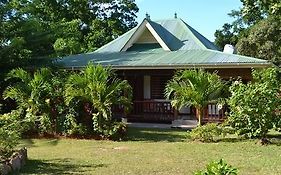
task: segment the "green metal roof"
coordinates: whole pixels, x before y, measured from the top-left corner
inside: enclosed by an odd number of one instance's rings
[[[154,22],[145,19],[140,25],[129,31],[118,38],[107,44],[94,52],[83,54],[68,56],[63,58],[57,59],[57,63],[67,68],[78,68],[85,67],[90,62],[97,64],[101,64],[105,66],[111,66],[117,69],[128,69],[143,68],[141,69],[168,68],[211,67],[219,68],[226,67],[245,67],[249,68],[254,67],[262,67],[271,66],[270,62],[264,60],[233,54],[229,54],[218,51],[215,45],[183,21],[179,19],[163,20]],[[171,51],[166,51],[161,47],[159,43],[135,43],[126,51],[121,51],[141,25],[142,25],[146,22],[149,24],[158,35],[164,43],[168,46]]]
[[[188,25],[180,19],[170,19],[168,20],[163,20],[155,21],[145,20],[139,25],[123,35],[95,51],[100,53],[109,52],[120,52],[124,46],[138,28],[145,21],[149,23],[161,38],[167,45],[172,51],[179,50],[203,49],[218,50],[216,46],[211,42],[194,29]]]
[[[65,67],[72,68],[79,68],[83,67],[89,63],[87,62],[92,62],[96,64],[100,64],[106,66],[112,66],[113,68],[120,69],[140,68],[144,69],[159,68],[179,68],[200,67],[204,67],[208,68],[215,67],[246,67],[265,67],[271,65],[268,61],[253,58],[239,55],[223,53],[221,52],[207,49],[205,50],[183,50],[168,52],[170,51],[162,52],[157,51],[135,52],[129,52],[107,53],[99,53],[83,54],[70,56],[58,61]]]

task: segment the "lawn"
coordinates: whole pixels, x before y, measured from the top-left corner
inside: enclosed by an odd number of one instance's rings
[[[238,168],[240,173],[238,174],[280,174],[281,170],[281,150],[278,144],[263,146],[258,145],[255,140],[242,141],[234,140],[216,143],[209,143],[187,142],[185,138],[186,133],[179,130],[136,129],[130,129],[127,141],[118,142],[108,141],[83,140],[67,139],[37,139],[23,140],[22,145],[28,146],[28,152],[29,160],[21,174],[107,174],[105,175],[115,174],[191,174],[196,170],[204,168],[207,163],[212,160],[224,159],[230,164]]]

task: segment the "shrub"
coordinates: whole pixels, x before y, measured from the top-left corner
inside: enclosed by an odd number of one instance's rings
[[[72,110],[65,116],[63,124],[63,130],[64,134],[69,135],[75,135],[82,136],[87,134],[88,132],[88,131],[87,127],[80,123],[77,123],[76,119],[76,115],[74,111]]]
[[[200,126],[199,126],[194,129],[188,134],[192,140],[196,140],[204,142],[214,142],[216,138],[223,134],[224,134],[223,129],[223,128],[214,123],[208,123],[208,124]]]
[[[122,140],[125,136],[127,132],[127,124],[122,122],[114,122],[113,125],[112,130],[110,134],[110,138],[114,140]]]
[[[271,68],[260,71],[253,71],[253,81],[247,84],[243,84],[242,82],[234,82],[230,89],[232,95],[228,101],[230,109],[229,117],[228,119],[230,124],[236,131],[239,135],[243,135],[250,138],[258,137],[259,138],[265,138],[269,130],[277,126],[280,119],[280,113],[275,110],[280,109],[281,99],[279,95],[279,89],[278,72],[275,68]]]
[[[7,157],[8,157],[11,152],[18,143],[19,142],[20,134],[17,130],[6,127],[1,127],[0,130],[0,156]]]
[[[232,167],[232,166],[227,164],[223,159],[218,160],[220,161],[214,161],[208,164],[206,168],[208,169],[200,171],[194,173],[194,175],[236,175],[238,174],[238,170],[237,169]]]
[[[22,122],[19,120],[17,110],[7,114],[1,115],[0,116],[0,157],[8,157],[16,145],[18,144],[22,130]]]

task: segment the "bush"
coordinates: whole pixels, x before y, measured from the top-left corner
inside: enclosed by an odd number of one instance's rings
[[[228,101],[230,109],[230,113],[228,118],[229,122],[239,135],[243,135],[250,138],[264,138],[270,129],[277,127],[280,120],[280,112],[276,112],[276,110],[281,108],[281,100],[279,92],[278,70],[271,68],[260,71],[253,71],[253,81],[247,84],[243,84],[242,82],[234,82],[230,89],[232,95]]]
[[[70,111],[65,117],[63,121],[63,130],[64,134],[68,135],[77,136],[83,136],[89,133],[88,128],[81,123],[77,123],[75,113],[74,111]]]
[[[192,140],[195,140],[203,142],[212,142],[216,141],[215,139],[221,135],[224,135],[223,128],[214,123],[210,123],[203,125],[199,126],[194,129],[188,134]]]
[[[6,157],[8,157],[17,144],[18,144],[20,136],[20,133],[16,130],[6,127],[1,127],[0,130],[0,158],[1,156]]]
[[[193,174],[196,175],[236,175],[238,174],[238,170],[237,169],[232,167],[232,166],[227,164],[223,159],[218,160],[220,161],[214,161],[208,164],[206,168],[208,169],[200,171],[199,171]]]
[[[110,134],[110,138],[114,140],[122,140],[125,136],[127,132],[127,124],[126,124],[122,122],[115,122],[113,123],[112,132]]]
[[[17,111],[14,111],[8,114],[0,115],[0,157],[4,157],[4,158],[8,157],[17,144],[18,144],[22,130],[22,124],[18,118],[18,114]]]

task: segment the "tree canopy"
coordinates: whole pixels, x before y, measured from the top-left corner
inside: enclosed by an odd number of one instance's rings
[[[0,2],[0,67],[11,65],[15,66],[20,65],[26,62],[31,58],[53,57],[79,53],[83,52],[92,51],[96,49],[136,26],[136,15],[138,8],[133,0],[116,0],[112,1],[106,0],[64,0],[60,1],[54,0],[32,0],[28,1],[24,0],[4,0]]]
[[[222,49],[225,44],[229,44],[236,45],[238,53],[239,54],[265,59],[269,60],[278,65],[280,65],[281,59],[280,51],[281,49],[280,39],[281,33],[281,25],[280,21],[281,9],[281,1],[277,0],[264,1],[260,0],[241,0],[243,5],[241,9],[237,10],[233,10],[229,15],[235,19],[231,24],[227,23],[223,25],[222,29],[217,30],[215,33],[215,43],[218,47]]]

